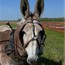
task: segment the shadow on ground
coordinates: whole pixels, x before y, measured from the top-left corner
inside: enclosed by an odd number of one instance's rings
[[[40,59],[38,60],[38,63],[36,65],[62,65],[62,61],[57,62],[53,60],[51,60],[43,57],[40,57]],[[23,64],[22,65],[29,65],[29,64],[27,64],[27,62],[23,62]],[[21,64],[20,65],[21,65]]]
[[[58,62],[45,58],[44,57],[40,57],[40,58],[37,65],[62,65],[62,61]]]

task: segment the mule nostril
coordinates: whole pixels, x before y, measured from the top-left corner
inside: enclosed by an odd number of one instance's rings
[[[29,62],[32,60],[28,59],[28,63]]]
[[[34,60],[30,59],[28,59],[29,64],[30,63],[34,63]]]
[[[32,64],[37,62],[37,59],[30,59],[32,58],[28,59],[28,63],[31,63]]]
[[[27,58],[29,56],[26,54],[23,56]]]

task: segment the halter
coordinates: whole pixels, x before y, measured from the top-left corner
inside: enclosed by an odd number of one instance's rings
[[[25,44],[23,42],[22,48],[20,48],[20,47],[16,45],[16,48],[17,46],[20,50],[24,49],[25,50],[31,41],[32,41],[36,40],[39,47],[39,49],[41,45],[45,46],[44,45],[43,41],[44,42],[46,38],[46,36],[45,32],[42,26],[39,22],[33,22],[34,20],[39,21],[37,19],[33,19],[30,21],[29,19],[27,20],[28,22],[25,21],[25,24],[22,26],[21,31],[23,31],[23,30],[28,23],[32,23],[33,25],[33,33],[34,37],[31,39]],[[39,42],[35,34],[35,25],[33,24],[38,24],[42,29],[44,33],[45,38],[42,39],[40,43]],[[17,50],[17,55],[21,58],[20,54],[19,54]],[[43,44],[42,45],[42,43],[43,43]]]

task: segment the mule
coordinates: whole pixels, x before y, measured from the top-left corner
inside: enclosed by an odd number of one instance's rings
[[[41,24],[40,24],[38,19],[39,19],[44,9],[44,0],[37,0],[35,8],[34,13],[32,13],[30,12],[28,0],[21,0],[20,5],[21,12],[23,16],[25,21],[23,22],[25,23],[20,23],[20,24],[16,30],[15,29],[14,37],[15,51],[17,58],[21,59],[24,58],[25,58],[28,63],[30,64],[34,64],[38,61],[39,57],[39,54],[40,56],[43,52],[43,48],[44,42],[46,37],[45,32]]]
[[[8,57],[5,51],[5,48],[8,44],[10,36],[11,30],[11,28],[9,26],[5,25],[1,25],[0,28],[0,64],[3,65],[13,65],[12,63],[13,61],[11,57],[10,59],[9,55]]]

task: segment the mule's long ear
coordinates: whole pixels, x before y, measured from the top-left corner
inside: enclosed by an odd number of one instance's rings
[[[20,5],[21,12],[25,18],[29,16],[30,11],[29,10],[29,5],[28,0],[21,0]]]
[[[44,9],[44,0],[37,0],[34,13],[35,16],[40,17],[41,14]]]

